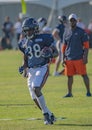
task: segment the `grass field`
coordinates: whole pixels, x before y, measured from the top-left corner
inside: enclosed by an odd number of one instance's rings
[[[28,87],[27,89],[26,79],[21,76],[18,72],[18,67],[21,65],[22,61],[22,55],[19,51],[15,51],[15,50],[11,51],[5,50],[7,51],[0,51],[0,130],[92,130],[92,97],[86,97],[86,90],[83,82],[81,77],[79,76],[74,76],[73,93],[74,97],[72,98],[63,98],[63,97],[67,92],[67,84],[66,86],[67,79],[65,76],[55,77],[52,76],[53,70],[54,72],[54,65],[55,64],[51,65],[50,69],[51,77],[50,75],[47,82],[43,90],[47,104],[52,111],[55,115],[57,119],[57,120],[54,125],[49,125],[47,126],[43,124],[43,117],[39,109],[37,109],[32,100],[29,94]],[[90,78],[91,90],[92,92],[92,52],[90,49],[89,56],[89,62],[87,66],[89,78]]]

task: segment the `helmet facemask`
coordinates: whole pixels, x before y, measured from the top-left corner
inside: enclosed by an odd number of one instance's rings
[[[23,30],[27,39],[31,39],[35,36],[35,32],[34,29],[32,29],[28,28],[30,29],[25,29]]]

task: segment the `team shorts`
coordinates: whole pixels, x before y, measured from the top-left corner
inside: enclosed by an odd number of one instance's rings
[[[66,60],[66,61],[65,65],[66,63],[65,68],[65,73],[64,71],[65,75],[70,76],[77,75],[75,74],[84,75],[86,74],[86,64],[84,64],[82,59],[78,60]]]
[[[40,87],[41,89],[44,85],[48,77],[49,73],[49,69],[47,64],[45,65],[40,67],[34,68],[30,68],[28,71],[28,77],[27,82],[30,94],[33,100],[34,99],[36,98],[36,96],[34,92],[34,88],[36,87]]]

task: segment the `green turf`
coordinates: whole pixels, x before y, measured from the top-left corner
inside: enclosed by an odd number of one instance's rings
[[[18,72],[18,68],[22,63],[22,55],[19,51],[15,51],[15,50],[11,51],[5,50],[7,51],[0,51],[0,130],[92,130],[92,97],[86,97],[86,90],[83,82],[81,77],[79,76],[74,76],[73,93],[74,97],[72,98],[63,98],[63,97],[67,92],[67,78],[64,76],[57,77],[53,77],[52,74],[54,70],[54,65],[55,64],[51,65],[50,70],[51,76],[49,76],[48,80],[45,86],[44,87],[43,92],[48,106],[55,115],[57,118],[57,123],[56,121],[54,125],[51,125],[47,126],[43,124],[43,117],[40,111],[34,104],[29,94],[28,88],[27,86],[26,79],[21,76]],[[89,56],[89,62],[87,66],[89,78],[90,78],[90,84],[92,84],[92,51],[90,49]],[[92,90],[92,85],[91,86],[91,92]],[[35,118],[36,120],[33,119]]]

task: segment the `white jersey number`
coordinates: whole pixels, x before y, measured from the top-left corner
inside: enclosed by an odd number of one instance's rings
[[[32,59],[33,55],[34,56],[37,58],[39,58],[41,55],[40,51],[41,53],[41,49],[39,45],[37,44],[36,43],[33,47],[33,51],[32,52],[32,47],[30,46],[26,49],[28,49],[28,54],[30,54],[29,58]]]

